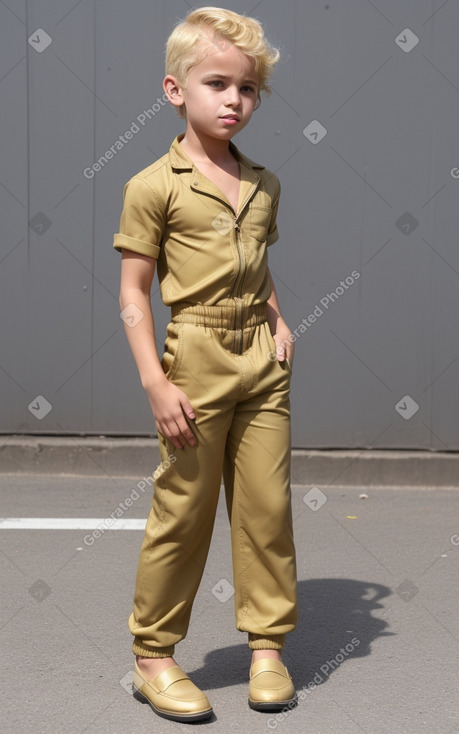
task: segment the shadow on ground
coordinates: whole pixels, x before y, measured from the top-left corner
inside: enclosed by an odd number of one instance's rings
[[[299,617],[297,628],[287,636],[283,658],[293,678],[297,690],[313,682],[319,685],[327,680],[340,665],[345,665],[348,659],[370,655],[372,642],[378,638],[396,634],[385,630],[389,624],[378,616],[373,616],[373,611],[384,609],[381,600],[393,593],[387,586],[370,582],[347,579],[323,578],[298,582]],[[203,667],[188,672],[196,685],[207,690],[235,685],[248,680],[248,666],[250,662],[250,654],[246,643],[218,649],[207,654]]]

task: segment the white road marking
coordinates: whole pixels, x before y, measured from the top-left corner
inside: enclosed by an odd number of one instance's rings
[[[35,518],[15,518],[11,517],[7,518],[0,518],[0,530],[5,529],[55,530],[93,530],[99,528],[105,530],[145,530],[146,518],[142,519],[132,519],[114,518],[108,517],[104,518]]]

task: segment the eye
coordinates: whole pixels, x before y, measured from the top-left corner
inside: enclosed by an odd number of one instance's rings
[[[242,91],[250,93],[255,93],[255,88],[249,85],[245,85],[242,87]]]
[[[220,80],[214,80],[207,82],[207,84],[212,87],[216,88],[220,85],[223,86],[223,82]]]

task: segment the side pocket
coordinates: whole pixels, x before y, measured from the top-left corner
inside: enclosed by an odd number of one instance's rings
[[[183,351],[183,331],[184,323],[176,323],[170,322],[167,327],[164,352],[161,361],[162,368],[168,380],[171,380],[175,375],[181,362]]]
[[[284,372],[288,374],[286,375],[292,376],[292,366],[290,362],[286,359],[282,361],[277,360],[278,365],[281,369]]]
[[[291,362],[286,359],[282,361],[278,361],[276,354],[276,344],[274,338],[271,333],[268,323],[266,321],[266,332],[268,341],[271,347],[270,351],[268,353],[270,361],[277,362],[277,364],[281,369],[285,371],[291,375],[293,370]]]

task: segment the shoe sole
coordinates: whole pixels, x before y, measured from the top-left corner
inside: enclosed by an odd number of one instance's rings
[[[143,694],[132,684],[133,696],[134,698],[142,703],[148,703],[154,712],[159,716],[166,719],[182,723],[198,721],[207,719],[211,717],[213,713],[213,708],[202,712],[187,714],[175,714],[167,712],[157,708],[150,700],[150,699]]]
[[[257,711],[266,712],[279,711],[288,708],[288,709],[293,708],[298,704],[298,700],[296,694],[295,697],[284,701],[266,702],[258,702],[252,701],[249,697],[248,704],[250,708]]]

